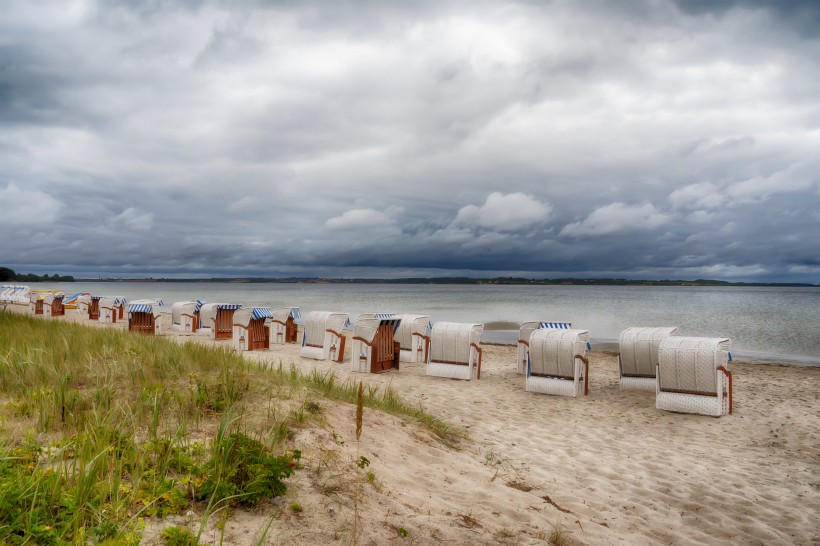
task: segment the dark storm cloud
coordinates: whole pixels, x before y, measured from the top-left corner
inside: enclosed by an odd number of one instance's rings
[[[747,279],[820,282],[819,245],[820,100],[818,9],[814,3],[670,2],[591,3],[341,2],[12,2],[0,23],[0,264],[24,270],[99,275],[347,275],[358,276],[498,274]]]

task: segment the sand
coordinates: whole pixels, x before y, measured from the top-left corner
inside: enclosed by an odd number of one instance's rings
[[[263,364],[293,363],[302,371],[336,372],[337,377],[395,389],[405,398],[470,433],[456,448],[446,447],[418,424],[366,409],[361,442],[355,442],[355,407],[323,401],[323,425],[299,429],[293,442],[303,448],[303,468],[290,481],[287,496],[266,509],[235,513],[225,528],[224,544],[256,544],[276,513],[263,544],[350,544],[355,533],[359,544],[449,543],[462,544],[545,544],[557,528],[569,544],[820,544],[820,367],[734,362],[734,415],[716,418],[655,410],[653,393],[618,390],[616,353],[590,351],[590,395],[576,399],[527,393],[515,368],[515,347],[485,344],[481,380],[471,382],[425,377],[423,365],[402,363],[401,369],[377,375],[349,373],[349,359],[342,364],[302,359],[295,344],[244,354]],[[362,454],[369,460],[374,483],[366,482],[354,464]],[[195,523],[196,516],[168,518],[161,525]],[[173,335],[181,340],[222,345],[196,336]],[[216,544],[219,532],[211,526],[202,538]],[[152,543],[157,526],[149,526],[144,543]],[[296,514],[288,507],[296,501],[303,510]]]

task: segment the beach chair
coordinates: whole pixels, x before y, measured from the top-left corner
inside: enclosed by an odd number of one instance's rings
[[[427,361],[427,354],[429,350],[430,339],[429,335],[432,327],[429,315],[421,315],[404,314],[396,316],[401,320],[395,334],[394,339],[400,343],[400,352],[399,357],[401,362],[412,362],[423,363]]]
[[[116,296],[105,296],[98,298],[98,320],[102,323],[109,323],[113,324],[118,322],[124,320],[125,310],[127,303],[126,297]]]
[[[351,371],[366,373],[380,373],[397,367],[398,347],[394,340],[395,333],[402,321],[397,316],[390,314],[365,314],[358,317],[353,330],[352,346]]]
[[[670,336],[660,341],[657,371],[656,408],[669,411],[717,416],[732,414],[732,375],[729,368],[731,340],[727,338],[711,338]]]
[[[249,307],[237,310],[233,315],[233,326],[232,345],[235,350],[242,351],[246,351],[265,350],[270,348],[270,331],[265,325],[273,316],[270,308],[266,307]]]
[[[5,285],[0,296],[0,302],[7,304],[30,304],[30,299],[31,289],[27,286],[17,285]]]
[[[199,329],[200,323],[200,310],[202,305],[207,303],[199,299],[173,303],[171,309],[171,323],[168,330],[187,333],[194,333]]]
[[[588,330],[572,329],[536,329],[530,336],[528,369],[524,389],[529,392],[576,397],[580,394],[588,394],[588,372],[589,362],[585,355],[589,334]]]
[[[306,317],[300,356],[318,360],[331,360],[337,362],[343,362],[345,347],[345,338],[341,330],[351,327],[347,314],[341,313],[318,311],[312,311]]]
[[[273,319],[268,323],[269,335],[272,343],[276,344],[297,343],[298,339],[298,329],[295,321],[301,318],[300,309],[297,307],[283,307],[272,310]]]
[[[426,375],[433,376],[467,380],[480,379],[482,351],[480,347],[480,341],[483,330],[483,324],[436,322],[431,329]]]
[[[162,325],[162,319],[161,308],[164,302],[159,299],[139,299],[131,302],[128,307],[128,330],[137,333],[151,335],[156,335],[160,334]]]
[[[51,318],[63,316],[65,315],[65,309],[63,305],[65,294],[61,293],[44,293],[42,303],[44,316],[51,317]]]
[[[677,333],[677,327],[630,327],[621,332],[619,339],[619,354],[620,390],[637,390],[656,391],[656,377],[658,358],[658,349],[662,340]]]
[[[30,303],[29,310],[32,315],[43,315],[43,302],[45,295],[43,292],[36,291],[32,291],[30,294]]]
[[[529,352],[529,340],[531,335],[535,330],[544,328],[563,329],[568,329],[572,328],[571,322],[556,322],[534,321],[526,321],[521,324],[519,332],[519,336],[517,344],[517,374],[526,374]]]
[[[239,304],[217,303],[205,303],[201,305],[199,313],[200,322],[200,326],[197,333],[215,340],[231,339],[233,335],[233,316],[236,311],[243,307]]]

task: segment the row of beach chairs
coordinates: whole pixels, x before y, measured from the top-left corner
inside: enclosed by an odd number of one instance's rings
[[[300,356],[311,359],[343,362],[348,338],[342,331],[352,328],[350,370],[361,373],[377,373],[399,368],[401,362],[424,363],[427,376],[466,380],[479,380],[481,373],[483,323],[431,322],[428,315],[379,313],[361,314],[353,324],[346,313],[315,311],[305,316]],[[732,413],[732,379],[729,363],[731,359],[729,338],[678,337],[675,327],[629,328],[621,333],[619,341],[620,390],[654,390],[657,409],[717,416]],[[157,335],[165,330],[204,335],[216,340],[230,340],[234,349],[245,351],[270,349],[271,343],[297,343],[296,320],[302,318],[298,307],[270,308],[194,300],[174,303],[170,311],[170,325],[162,324],[169,314],[160,299],[144,299],[128,302],[122,297],[93,296],[85,294],[75,298],[77,309],[91,320],[113,323],[127,320],[129,331]],[[589,366],[586,351],[589,347],[589,331],[575,328],[568,322],[528,321],[520,326],[516,355],[516,371],[523,376],[526,392],[576,397],[588,394]],[[49,290],[30,294],[31,313],[60,317],[65,312],[62,306],[64,295]]]

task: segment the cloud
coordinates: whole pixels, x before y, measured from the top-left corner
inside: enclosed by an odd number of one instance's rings
[[[56,220],[63,204],[48,194],[42,191],[21,189],[17,184],[10,184],[0,191],[0,223],[10,226],[41,226],[46,225]]]
[[[382,211],[379,211],[369,208],[363,209],[354,209],[346,211],[342,215],[330,218],[324,224],[326,228],[336,230],[383,230],[387,228],[393,228],[396,223],[395,218]]]
[[[113,225],[121,226],[131,230],[142,231],[150,231],[154,224],[154,214],[150,212],[142,212],[134,208],[130,207],[112,219]]]
[[[726,202],[727,197],[715,184],[705,182],[690,185],[672,192],[668,199],[674,208],[699,209],[711,209],[720,207]]]
[[[319,9],[296,2],[71,2],[9,1],[0,18],[0,166],[0,225],[0,255],[9,265],[36,272],[106,272],[111,275],[273,275],[425,272],[483,275],[488,272],[528,272],[534,276],[608,276],[748,273],[750,279],[818,282],[810,266],[820,253],[818,203],[820,80],[817,2],[781,7],[766,1],[602,3],[484,2],[478,10],[458,0],[416,3],[324,3]]]
[[[542,203],[532,196],[519,192],[504,194],[497,192],[492,192],[482,206],[468,205],[460,209],[452,224],[453,227],[474,227],[492,230],[512,232],[524,230],[538,224],[542,224],[547,221],[552,210],[552,205],[548,203]]]
[[[657,229],[670,221],[670,217],[660,212],[651,203],[644,203],[640,205],[629,205],[622,203],[613,203],[594,210],[582,221],[572,223],[567,225],[561,230],[560,235],[577,237],[606,235],[624,233],[636,231]]]

